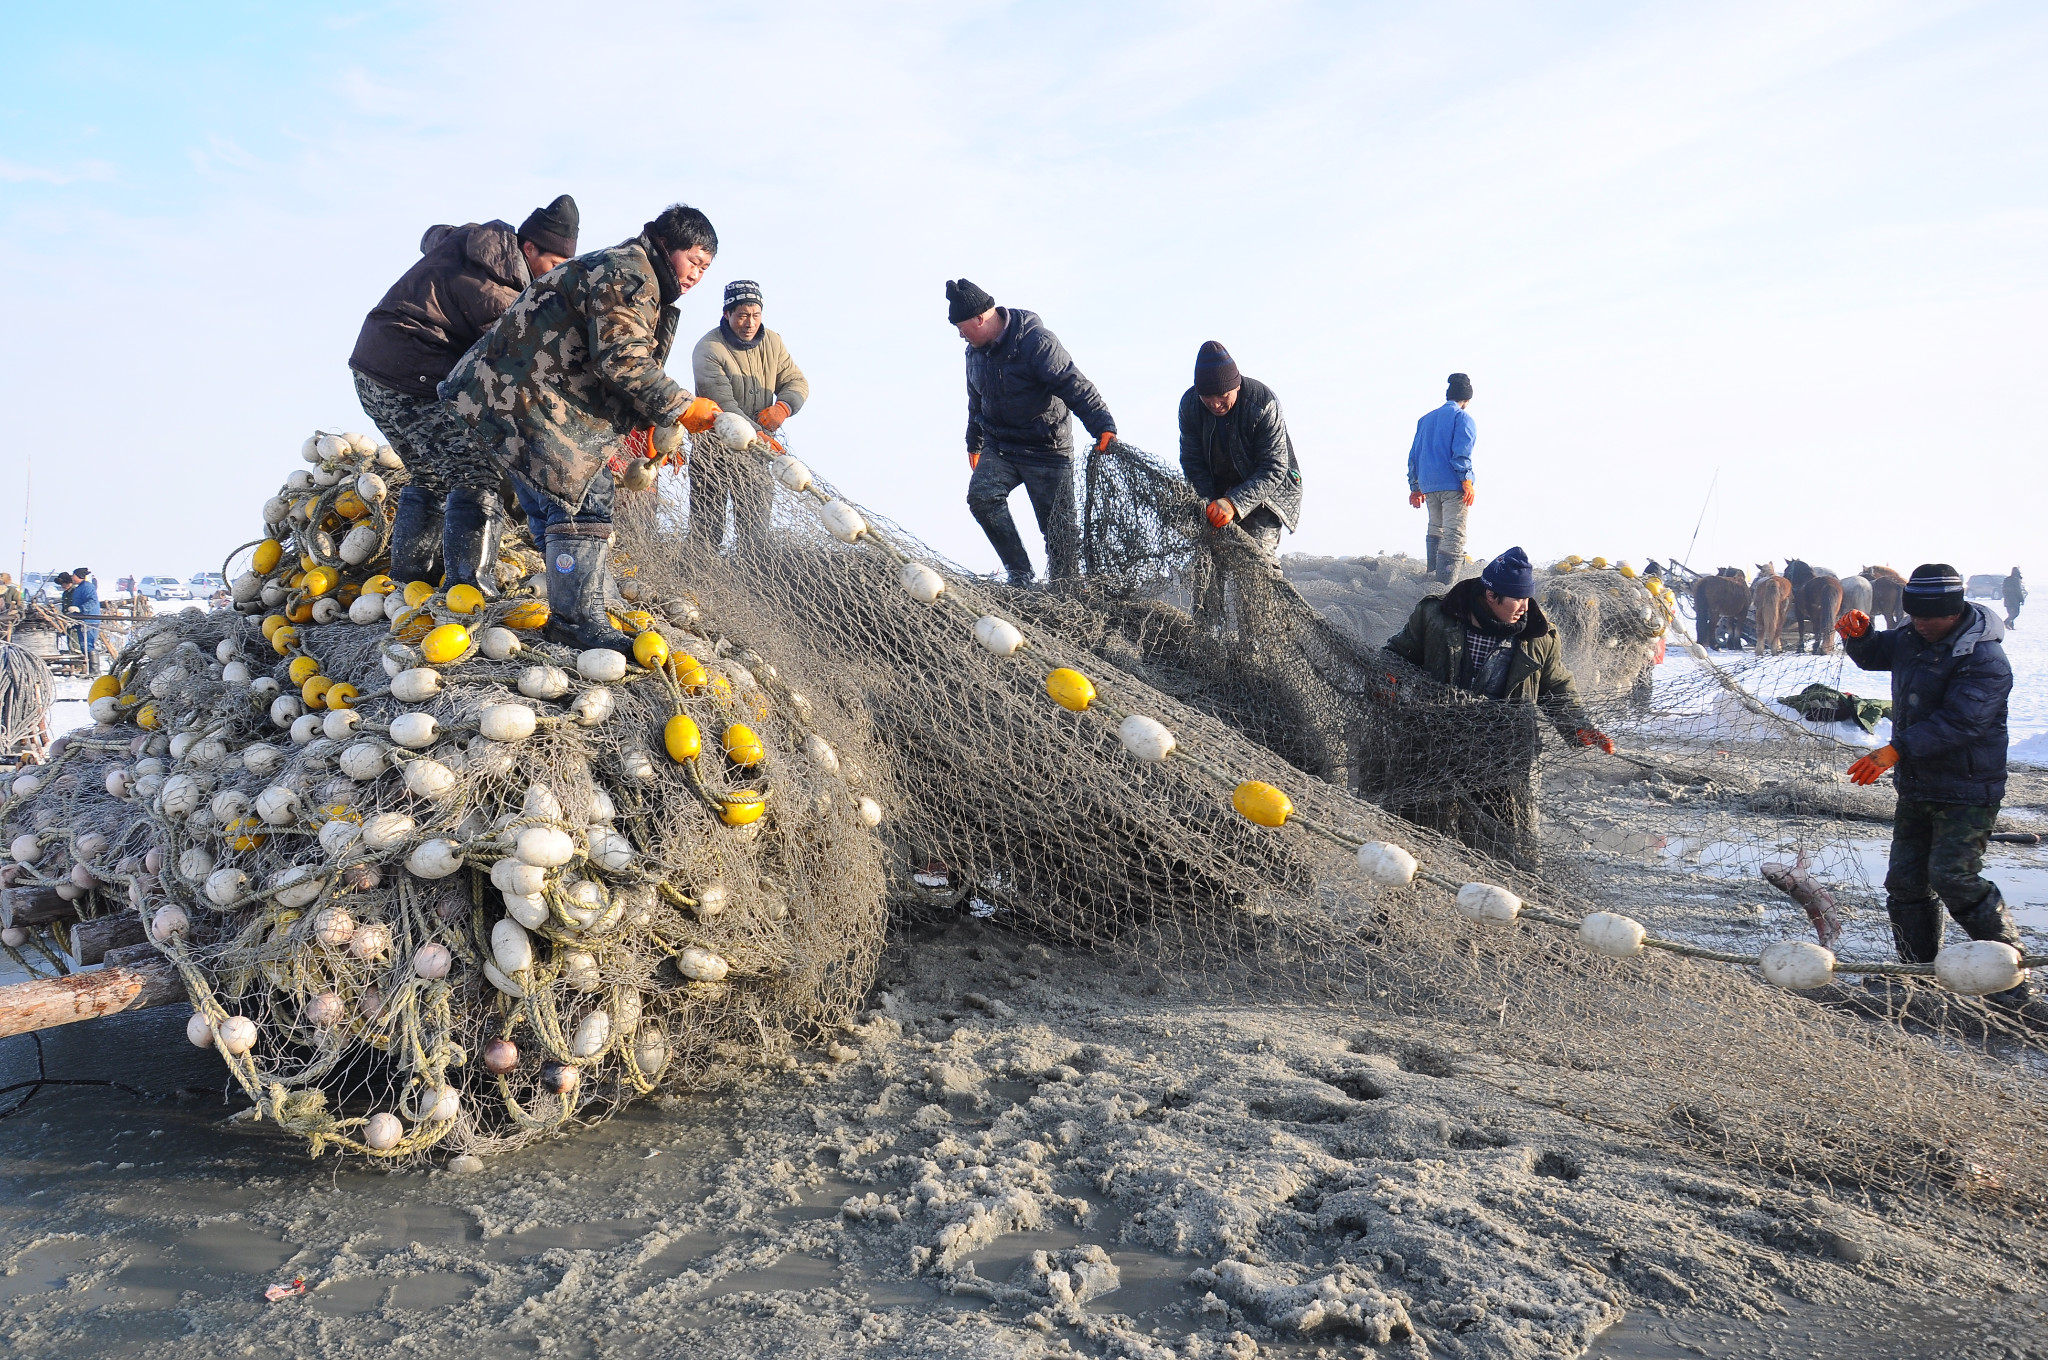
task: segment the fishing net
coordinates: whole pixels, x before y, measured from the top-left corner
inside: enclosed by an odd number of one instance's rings
[[[43,756],[47,712],[54,693],[52,676],[43,660],[23,646],[10,642],[0,642],[0,759],[36,761]]]
[[[533,660],[573,674],[577,660],[521,632],[518,658],[422,662],[425,628],[461,621],[473,640],[527,618],[519,595],[463,615],[444,592],[284,639],[359,685],[350,720],[268,712],[224,655],[284,688],[291,663],[257,629],[266,611],[306,604],[278,563],[239,614],[184,620],[150,634],[121,658],[125,689],[5,811],[8,836],[31,835],[32,882],[85,878],[77,913],[185,914],[161,946],[180,961],[211,1041],[226,1047],[228,1012],[255,1020],[254,1047],[229,1059],[265,1112],[315,1139],[388,1156],[437,1147],[490,1150],[601,1112],[657,1084],[702,1081],[717,1063],[820,1043],[868,983],[889,902],[910,913],[959,910],[1233,993],[1282,991],[1374,1014],[1427,1017],[1499,1058],[1486,1079],[1594,1122],[1726,1160],[1841,1185],[1974,1197],[2032,1212],[2043,1184],[2038,1082],[1985,1044],[1935,1043],[1884,1018],[1892,1002],[1851,1005],[1834,977],[1858,969],[1928,997],[1992,1035],[2023,1034],[1981,1003],[1925,984],[1902,965],[1836,959],[1809,940],[1763,968],[1836,1006],[1764,982],[1757,955],[1645,934],[1603,822],[1612,769],[1669,796],[1701,843],[1738,843],[1748,799],[1844,810],[1837,738],[1778,712],[1709,660],[1657,649],[1676,622],[1672,595],[1607,564],[1559,564],[1540,594],[1586,680],[1573,714],[1477,699],[1394,658],[1380,645],[1431,588],[1403,558],[1295,563],[1298,586],[1239,529],[1210,530],[1181,479],[1127,444],[1088,459],[1080,578],[1021,591],[971,576],[840,494],[803,461],[736,434],[722,451],[772,510],[693,537],[679,477],[618,500],[622,623],[663,637],[672,660],[529,702],[538,730],[502,752],[481,725]],[[679,709],[706,735],[751,725],[769,754],[762,766],[670,756],[663,740]],[[507,869],[531,831],[565,832],[574,849],[545,875],[540,925]],[[224,789],[254,797],[282,780],[298,793],[292,816],[257,828]],[[423,711],[456,741],[404,749],[398,724]],[[399,768],[343,780],[332,769],[366,742]],[[439,675],[437,695],[405,701],[389,668]],[[212,771],[203,805],[167,798],[172,777]],[[1570,740],[1581,721],[1623,741],[1618,758]],[[723,813],[766,786],[766,813],[738,828]],[[323,939],[321,914],[342,906],[356,930],[345,943]],[[376,1147],[363,1120],[380,1099],[396,1142]],[[377,817],[411,819],[390,844],[368,845]],[[245,874],[223,906],[206,889],[222,868]],[[585,726],[574,705],[607,693],[611,715]],[[332,994],[345,1018],[322,1027],[307,1008]],[[415,962],[429,944],[449,951],[445,977]],[[373,593],[372,557],[338,577]],[[520,1049],[503,1074],[490,1069],[500,1038]],[[533,953],[497,950],[510,920]]]

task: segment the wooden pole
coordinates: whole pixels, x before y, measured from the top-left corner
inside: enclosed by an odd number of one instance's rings
[[[143,943],[146,937],[143,924],[132,915],[111,915],[73,924],[70,931],[69,951],[80,965],[101,964],[110,950]]]
[[[0,890],[0,925],[7,926],[41,924],[75,915],[75,904],[63,897],[52,887],[20,887]]]
[[[187,1000],[184,985],[174,966],[149,944],[109,951],[103,968],[56,979],[45,979],[0,986],[0,1039],[113,1014]]]

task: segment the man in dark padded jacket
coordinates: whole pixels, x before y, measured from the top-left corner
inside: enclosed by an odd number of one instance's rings
[[[1209,623],[1221,620],[1233,522],[1247,534],[1268,559],[1276,558],[1282,529],[1294,530],[1302,499],[1301,476],[1280,404],[1272,390],[1257,380],[1242,377],[1231,355],[1213,339],[1200,346],[1194,368],[1194,384],[1182,395],[1178,415],[1181,468],[1215,532],[1211,555],[1196,587],[1195,615]]]
[[[1048,580],[1060,580],[1078,573],[1078,542],[1069,415],[1078,416],[1101,452],[1115,439],[1114,422],[1099,392],[1035,312],[998,307],[991,296],[965,278],[946,283],[949,319],[967,343],[968,422],[965,437],[971,474],[967,497],[969,508],[990,539],[1013,586],[1030,585],[1033,568],[1008,508],[1008,497],[1020,483],[1025,487],[1046,543]]]
[[[391,575],[400,580],[492,586],[486,575],[498,519],[502,470],[467,424],[437,402],[436,386],[530,283],[576,253],[580,215],[574,199],[562,194],[515,229],[503,220],[430,228],[421,240],[422,254],[366,317],[350,362],[360,403],[403,460],[412,479],[398,497],[390,545]]]
[[[1899,957],[1909,963],[1931,963],[1942,945],[1942,907],[1971,938],[2024,947],[1997,885],[1980,874],[2007,782],[2008,706],[2014,675],[2002,645],[2004,627],[1993,610],[1965,601],[1965,583],[1954,567],[1937,563],[1916,567],[1901,599],[1910,626],[1877,632],[1862,611],[1848,611],[1835,624],[1848,656],[1860,669],[1892,673],[1892,740],[1850,766],[1849,776],[1857,784],[1872,784],[1891,770],[1898,795],[1886,881],[1887,906]],[[2025,982],[1990,999],[2008,1003],[2024,1002],[2029,990]]]

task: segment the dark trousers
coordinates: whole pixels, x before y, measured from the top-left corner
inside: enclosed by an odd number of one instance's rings
[[[766,463],[750,453],[731,450],[709,437],[694,440],[688,468],[690,478],[688,540],[691,546],[715,553],[725,539],[729,503],[735,549],[764,539],[773,509],[773,484],[769,479]]]
[[[1064,457],[1031,458],[999,454],[985,451],[970,479],[966,500],[971,512],[983,528],[1013,583],[1026,583],[1033,577],[1032,565],[1008,507],[1008,497],[1020,484],[1025,488],[1046,544],[1048,580],[1066,579],[1078,575],[1078,534],[1072,461]]]
[[[1889,912],[1901,958],[1910,962],[1931,962],[1941,943],[1941,907],[1971,938],[2000,940],[2018,947],[2020,942],[1997,885],[1981,875],[1986,848],[1999,808],[1901,799],[1897,801],[1888,870],[1885,880]]]

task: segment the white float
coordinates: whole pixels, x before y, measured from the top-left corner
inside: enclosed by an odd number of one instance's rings
[[[462,847],[449,839],[437,837],[424,841],[413,850],[406,860],[406,869],[418,878],[432,880],[448,877],[461,868],[464,858]]]
[[[406,789],[415,796],[430,799],[442,798],[453,792],[459,779],[449,767],[432,758],[422,757],[405,762],[401,777]]]
[[[575,841],[567,832],[552,827],[530,826],[520,831],[516,845],[516,856],[521,862],[546,869],[566,864],[575,857]]]
[[[440,693],[442,678],[439,672],[429,667],[413,667],[402,670],[391,679],[391,695],[402,702],[413,703],[426,702]]]
[[[484,630],[479,640],[480,649],[488,659],[500,661],[506,660],[522,651],[523,645],[516,632],[508,628],[494,626]]]
[[[1509,923],[1517,919],[1523,904],[1516,895],[1496,885],[1470,881],[1460,888],[1454,903],[1456,912],[1469,919],[1497,924]]]
[[[926,604],[935,603],[945,591],[946,584],[943,576],[931,567],[919,562],[905,562],[900,570],[899,579],[902,588],[916,600]]]
[[[391,721],[389,734],[393,742],[410,749],[423,749],[433,744],[439,734],[439,724],[432,714],[417,711],[400,714]]]
[[[610,683],[622,680],[626,672],[626,657],[621,653],[610,648],[591,648],[581,652],[576,660],[578,674],[587,680],[600,683]]]
[[[1381,841],[1370,841],[1360,846],[1357,852],[1357,859],[1361,869],[1372,882],[1381,886],[1394,887],[1408,886],[1412,882],[1419,866],[1413,854],[1399,845]]]
[[[523,669],[517,683],[520,693],[528,697],[549,700],[556,699],[568,692],[571,682],[567,673],[561,668],[550,665],[534,665]]]
[[[394,847],[410,837],[415,828],[415,822],[410,816],[395,812],[383,812],[371,816],[363,822],[362,843],[370,851],[381,851]]]
[[[493,705],[484,709],[479,720],[479,730],[484,737],[493,741],[516,742],[525,740],[536,731],[537,715],[532,708],[523,704],[506,703]]]
[[[611,1016],[600,1008],[591,1012],[579,1023],[572,1040],[572,1055],[578,1058],[589,1059],[600,1055],[609,1044],[611,1033]]]
[[[1155,763],[1166,760],[1177,744],[1174,734],[1156,719],[1135,714],[1125,718],[1119,727],[1119,738],[1127,752],[1140,761]]]
[[[1811,941],[1781,940],[1767,947],[1761,952],[1760,968],[1767,980],[1778,986],[1792,990],[1810,990],[1826,985],[1832,980],[1837,957],[1832,952]]]
[[[2021,966],[2021,954],[2010,945],[1994,940],[1974,940],[1940,949],[1934,962],[1934,977],[1941,986],[1964,995],[1983,996],[2016,987],[2028,979],[2028,971]]]
[[[820,511],[821,521],[834,538],[847,543],[853,543],[867,533],[869,527],[859,511],[843,500],[835,499],[826,504]]]
[[[1579,932],[1580,943],[1594,952],[1615,958],[1630,958],[1642,953],[1647,932],[1641,924],[1633,919],[1616,913],[1594,912],[1582,919]]]
[[[994,615],[984,615],[973,626],[973,638],[984,650],[995,656],[1011,656],[1024,647],[1025,640],[1019,629],[1008,621]]]
[[[248,875],[237,868],[225,867],[217,869],[207,877],[204,890],[209,900],[220,908],[231,908],[243,895],[248,883]]]
[[[677,967],[682,974],[694,981],[715,982],[723,980],[729,971],[729,964],[717,954],[697,946],[689,946],[680,951],[675,957]]]

